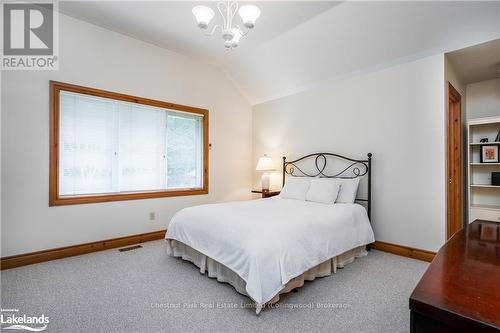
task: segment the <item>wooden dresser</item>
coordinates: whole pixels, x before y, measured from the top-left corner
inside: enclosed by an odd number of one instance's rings
[[[411,314],[410,332],[415,333],[478,332],[500,332],[500,223],[476,220],[457,233],[441,248],[417,285],[409,299]]]

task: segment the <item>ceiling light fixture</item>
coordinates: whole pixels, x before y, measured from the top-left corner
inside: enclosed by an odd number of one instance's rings
[[[254,28],[256,20],[259,18],[261,12],[259,8],[253,5],[246,5],[239,7],[238,1],[233,1],[221,1],[217,3],[217,8],[223,20],[223,25],[214,25],[210,32],[204,33],[208,36],[212,36],[220,27],[222,37],[224,41],[224,45],[227,50],[233,49],[238,46],[240,39],[248,34],[249,30]],[[196,19],[199,28],[203,30],[207,30],[211,21],[215,15],[214,11],[209,7],[202,5],[193,7],[192,12]],[[244,30],[237,24],[233,24],[233,19],[237,11],[246,29]]]

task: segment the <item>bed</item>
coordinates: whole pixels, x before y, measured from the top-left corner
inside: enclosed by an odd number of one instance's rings
[[[255,308],[257,315],[265,305],[277,302],[280,294],[288,292],[303,285],[304,281],[326,276],[367,253],[367,245],[375,241],[369,218],[371,211],[371,153],[366,160],[353,159],[331,153],[314,153],[289,162],[283,157],[283,191],[281,195],[273,198],[202,205],[183,209],[176,214],[170,222],[166,236],[167,253],[192,262],[210,277],[230,284],[239,292],[251,298],[255,303]],[[343,182],[366,178],[366,194],[364,198],[357,198],[357,185],[352,200],[340,201],[334,204],[290,198],[290,184],[311,182],[323,184],[329,179],[338,183],[336,199],[340,197]],[[343,161],[340,171],[328,173],[327,161],[333,159]],[[307,161],[312,162],[312,167],[299,165]],[[313,187],[310,183],[307,192],[308,196]]]

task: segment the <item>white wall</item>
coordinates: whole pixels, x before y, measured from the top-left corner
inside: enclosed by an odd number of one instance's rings
[[[253,149],[254,165],[263,153],[270,154],[280,171],[281,156],[296,158],[308,153],[320,151],[333,152],[363,158],[367,152],[373,152],[373,225],[377,240],[428,250],[435,251],[445,242],[445,172],[444,117],[445,113],[444,96],[444,55],[438,55],[342,81],[327,83],[311,90],[255,106],[253,113]],[[275,174],[273,187],[279,186],[279,174]],[[254,185],[258,187],[259,175],[254,172]]]
[[[448,92],[447,85],[449,81],[453,86],[460,94],[462,97],[462,112],[464,117],[465,106],[466,90],[466,86],[463,81],[459,76],[453,64],[449,61],[447,56],[445,56],[445,86],[446,102],[448,99]],[[448,103],[446,103],[446,107],[448,107]]]
[[[497,79],[468,84],[466,88],[466,109],[467,119],[495,116],[500,116],[500,78]]]
[[[2,193],[2,257],[10,255],[164,229],[172,215],[181,208],[197,204],[249,198],[251,179],[251,108],[219,70],[179,55],[107,30],[65,16],[60,14],[60,69],[56,71],[14,71],[2,73]],[[210,113],[210,141],[213,147],[210,153],[210,195],[128,201],[59,207],[48,207],[49,124],[49,79],[209,109]],[[148,213],[154,211],[157,215],[156,221],[148,221]]]

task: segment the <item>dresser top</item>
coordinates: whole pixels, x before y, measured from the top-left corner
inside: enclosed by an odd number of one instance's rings
[[[457,233],[440,249],[410,297],[410,309],[432,318],[442,321],[446,321],[450,326],[477,332],[495,331],[500,329],[500,223],[476,220]]]

